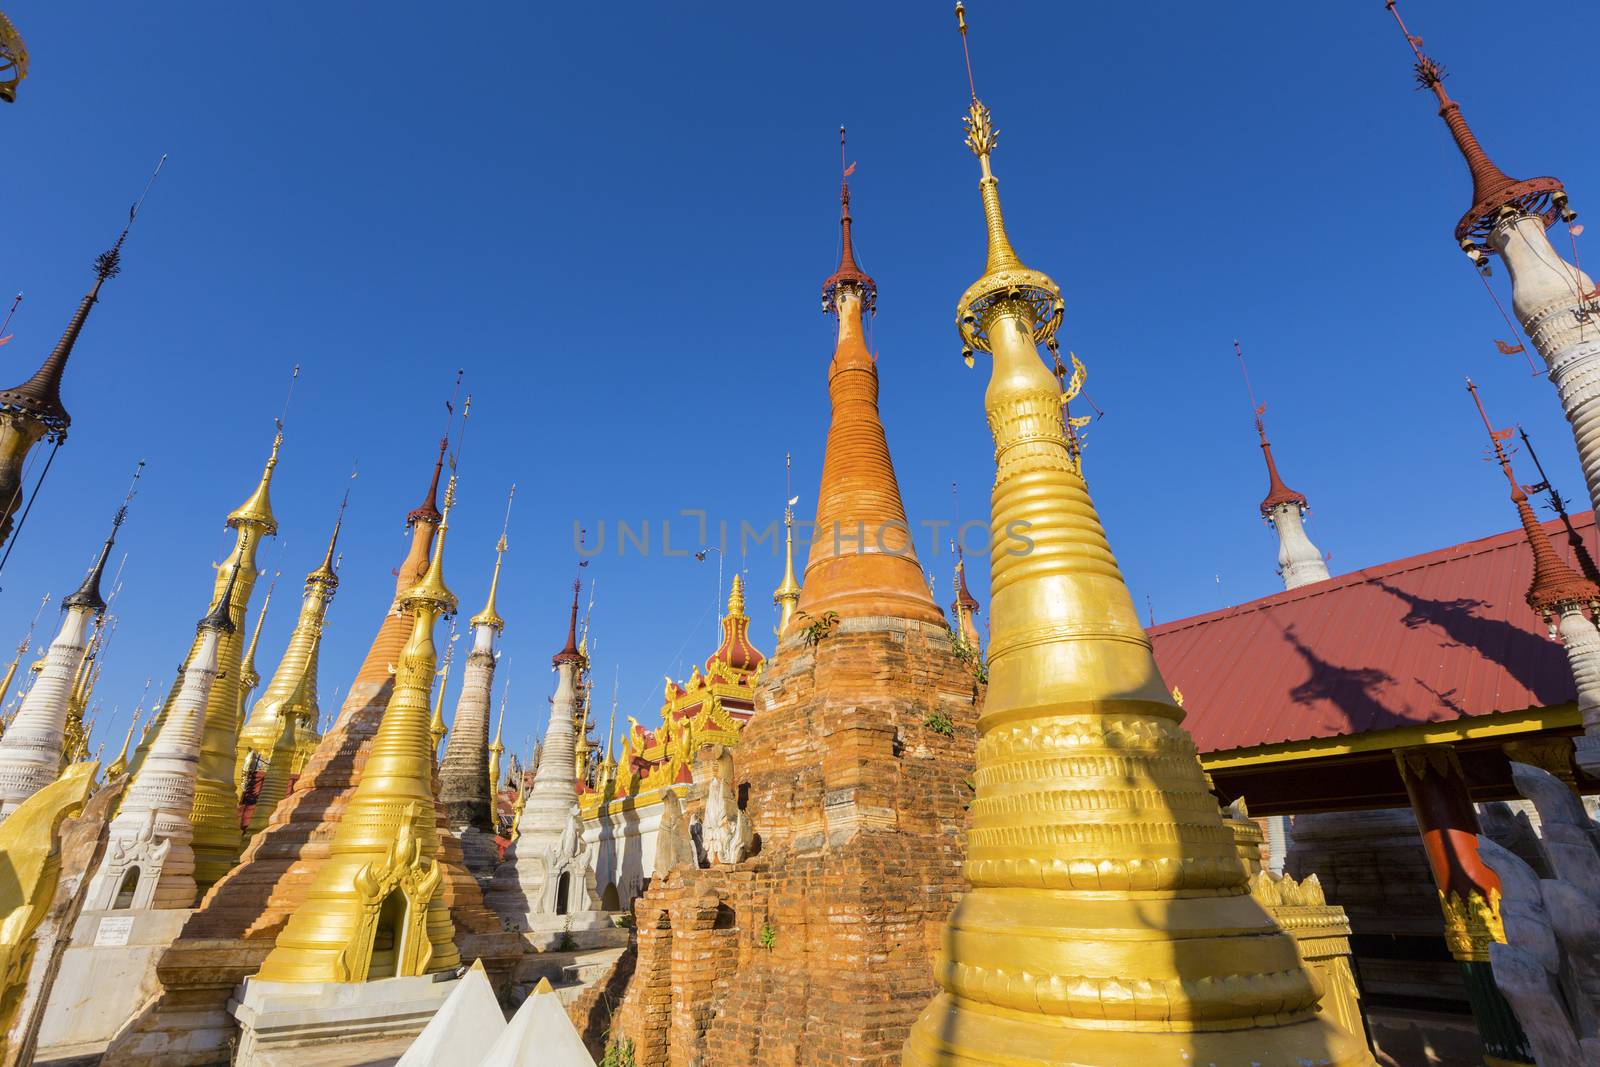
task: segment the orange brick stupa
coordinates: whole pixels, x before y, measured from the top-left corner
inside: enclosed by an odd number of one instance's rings
[[[239,864],[213,888],[156,968],[163,990],[116,1038],[105,1062],[134,1067],[182,1067],[219,1062],[237,1031],[226,1006],[238,983],[257,971],[289,917],[305,900],[357,783],[393,688],[392,665],[398,662],[411,628],[410,615],[391,603],[335,721],[309,759],[292,792],[276,807],[266,828],[254,836]],[[460,843],[449,834],[440,815],[438,860],[444,868],[444,895],[455,929],[456,944],[464,958],[483,958],[487,968],[504,980],[523,953],[522,945],[483,904],[479,888],[463,866]],[[445,450],[442,445],[426,499],[406,518],[412,532],[410,550],[396,573],[396,594],[415,585],[424,572],[440,519],[436,493]]]
[[[928,590],[905,529],[905,514],[876,407],[877,371],[862,339],[862,316],[875,300],[875,285],[854,262],[846,187],[843,262],[824,287],[825,306],[839,317],[839,340],[829,373],[833,410],[819,498],[819,523],[867,532],[866,541],[833,545],[830,533],[814,544],[797,612],[755,689],[755,710],[730,756],[719,745],[701,747],[686,807],[704,842],[736,803],[757,838],[733,863],[712,863],[700,847],[665,871],[660,844],[652,884],[635,903],[636,951],[595,989],[627,989],[609,1020],[598,994],[585,995],[572,1010],[596,1049],[605,1030],[633,1041],[639,1067],[701,1062],[726,1067],[784,1064],[898,1065],[901,1045],[934,981],[930,959],[937,932],[964,888],[960,872],[981,689]]]
[[[875,357],[866,347],[864,319],[876,310],[876,284],[855,262],[847,181],[841,187],[842,252],[838,270],[823,283],[823,309],[839,318],[838,342],[829,369],[828,387],[832,407],[813,538],[796,614],[804,624],[817,622],[832,610],[841,617],[892,616],[942,624],[944,617],[934,602],[917,559],[878,407],[879,379]]]

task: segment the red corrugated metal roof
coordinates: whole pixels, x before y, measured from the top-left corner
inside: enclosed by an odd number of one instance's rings
[[[1366,569],[1219,611],[1154,627],[1150,632],[1163,678],[1183,693],[1187,727],[1204,753],[1352,734],[1572,702],[1576,692],[1563,650],[1525,602],[1534,562],[1523,530],[1516,530]],[[1558,519],[1543,525],[1562,556],[1575,564]],[[1579,534],[1592,543],[1594,513],[1572,517]]]

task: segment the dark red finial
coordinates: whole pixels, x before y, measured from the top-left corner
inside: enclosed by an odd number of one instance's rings
[[[442,516],[437,503],[437,491],[449,442],[448,435],[441,438],[438,455],[428,491],[423,503],[409,513],[407,519],[407,526],[413,526],[419,522],[429,522],[436,525],[441,522]]]
[[[1269,492],[1259,506],[1263,518],[1271,519],[1273,510],[1285,504],[1293,504],[1303,509],[1309,508],[1309,502],[1304,495],[1288,487],[1283,481],[1278,471],[1264,427],[1263,415],[1266,409],[1266,404],[1257,404],[1250,381],[1240,342],[1236,338],[1234,345],[1252,409],[1254,422],[1260,441],[1269,475]]]
[[[1510,428],[1496,430],[1489,419],[1476,386],[1469,377],[1467,384],[1489,436],[1494,456],[1511,488],[1511,499],[1516,507],[1534,558],[1534,573],[1526,598],[1531,608],[1547,620],[1572,606],[1594,605],[1600,599],[1600,588],[1567,565],[1556,553],[1532,509],[1526,492],[1517,480],[1503,444],[1515,431]]]
[[[847,284],[856,287],[861,292],[863,307],[867,312],[874,313],[877,293],[875,281],[858,266],[854,256],[852,232],[852,220],[849,210],[850,195],[847,178],[854,172],[855,164],[844,165],[845,127],[840,126],[841,163],[841,191],[840,195],[841,257],[838,269],[824,281],[822,289],[823,309],[825,313],[837,313],[835,295],[840,285]]]
[[[1559,217],[1571,221],[1577,217],[1566,205],[1567,197],[1562,182],[1552,177],[1518,180],[1506,175],[1487,155],[1465,120],[1458,103],[1453,100],[1443,86],[1445,69],[1422,51],[1422,38],[1409,32],[1396,7],[1396,0],[1388,0],[1386,4],[1416,57],[1415,72],[1418,83],[1433,92],[1440,103],[1440,112],[1467,164],[1474,186],[1472,206],[1456,225],[1456,242],[1481,262],[1481,256],[1495,251],[1486,240],[1506,209],[1541,218],[1547,228]]]
[[[579,599],[582,581],[575,579],[573,585],[573,597],[569,622],[569,631],[566,644],[553,658],[552,663],[558,666],[564,663],[581,661],[582,655],[577,646],[576,629],[576,623],[579,607]]]

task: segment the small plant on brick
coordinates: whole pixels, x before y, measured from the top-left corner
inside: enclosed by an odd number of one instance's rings
[[[600,1067],[637,1067],[634,1049],[634,1044],[630,1038],[618,1035],[611,1038],[608,1042]]]
[[[957,659],[964,664],[977,682],[987,684],[988,674],[980,649],[966,640],[962,634],[947,625],[952,641],[952,650]]]
[[[576,943],[572,936],[569,932],[562,932],[555,943],[554,950],[558,952],[566,952],[573,951],[576,947]]]
[[[820,617],[814,618],[805,612],[797,612],[797,617],[800,623],[805,642],[814,648],[819,642],[828,637],[840,618],[836,611],[829,610],[824,612]]]
[[[951,719],[941,712],[935,712],[927,716],[923,721],[923,726],[933,732],[947,737],[954,736],[954,725]]]
[[[635,918],[631,910],[617,914],[613,918],[614,925],[620,928],[631,929],[635,927]]]
[[[770,950],[774,947],[777,939],[777,933],[770,923],[765,923],[759,933],[758,940],[759,944],[765,949]]]

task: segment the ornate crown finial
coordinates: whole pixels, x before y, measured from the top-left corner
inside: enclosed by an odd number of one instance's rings
[[[28,75],[28,53],[20,35],[4,14],[0,12],[0,99],[8,103],[15,102],[17,86]]]
[[[1473,203],[1457,224],[1454,235],[1459,246],[1482,269],[1486,269],[1488,255],[1495,253],[1487,238],[1508,212],[1540,218],[1547,228],[1559,218],[1572,223],[1578,216],[1568,205],[1563,183],[1551,176],[1520,180],[1509,177],[1490,159],[1466,121],[1457,102],[1444,89],[1445,68],[1422,51],[1423,38],[1410,32],[1398,11],[1395,0],[1386,0],[1386,5],[1416,58],[1414,69],[1419,86],[1432,90],[1440,104],[1440,113],[1468,167],[1473,183]]]

